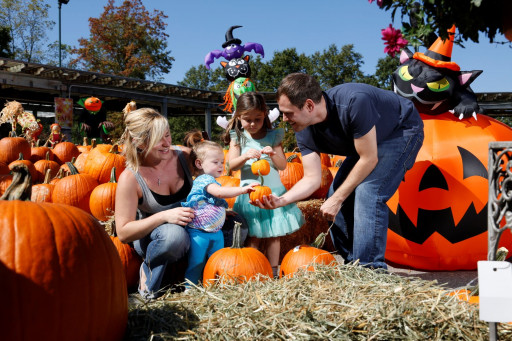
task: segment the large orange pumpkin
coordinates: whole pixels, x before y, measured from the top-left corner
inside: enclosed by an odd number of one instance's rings
[[[473,118],[460,120],[449,113],[434,116],[421,114],[424,122],[425,140],[412,169],[407,172],[403,181],[395,194],[388,202],[390,211],[386,259],[394,263],[423,270],[474,270],[477,266],[477,261],[487,259],[487,222],[488,176],[487,170],[488,156],[488,143],[494,141],[512,141],[512,129],[498,121],[483,115],[478,115],[478,121]],[[503,233],[499,246],[512,247],[512,237],[507,233]]]
[[[322,199],[326,198],[328,192],[331,184],[333,180],[333,176],[331,172],[328,167],[323,164],[321,166],[321,183],[319,188],[313,192],[310,198],[315,199]]]
[[[52,151],[54,155],[54,160],[61,165],[67,162],[69,162],[74,158],[72,157],[76,158],[80,153],[76,145],[70,142],[61,142],[56,144],[53,149]]]
[[[0,162],[8,164],[15,160],[19,158],[20,153],[24,155],[29,157],[31,154],[31,147],[28,141],[21,137],[5,137],[0,140]]]
[[[254,248],[242,246],[240,235],[240,222],[235,222],[233,237],[233,243],[232,247],[226,247],[215,252],[208,260],[205,266],[203,274],[203,286],[213,284],[217,281],[224,283],[239,283],[258,278],[262,280],[273,277],[272,268],[268,260],[263,253]]]
[[[90,151],[85,162],[83,173],[86,173],[90,175],[100,183],[107,183],[110,179],[110,174],[113,167],[116,167],[116,180],[118,180],[120,175],[125,169],[125,163],[126,159],[123,155],[119,154],[118,145],[110,146],[109,150],[105,151],[104,147],[108,145],[99,145]]]
[[[97,181],[89,175],[84,173],[79,173],[73,165],[68,161],[68,166],[71,170],[71,174],[62,178],[62,179],[56,182],[52,195],[52,203],[58,203],[65,204],[81,208],[88,213],[91,213],[89,205],[90,196],[95,187],[99,184]]]
[[[3,340],[122,340],[126,326],[128,313],[126,283],[121,262],[115,249],[101,225],[90,215],[79,209],[66,205],[47,203],[36,203],[29,201],[29,192],[25,186],[17,200],[0,200],[0,299],[4,313],[0,323]],[[16,180],[16,186],[11,186],[12,194],[20,189],[17,185],[30,186],[30,181],[26,181],[26,169],[23,178]]]
[[[283,171],[279,170],[278,172],[282,183],[287,190],[294,186],[299,180],[303,178],[304,174],[303,166],[301,162],[299,162],[293,160],[298,159],[297,155],[293,154],[287,158],[287,162],[286,167]]]
[[[23,164],[29,169],[31,177],[32,177],[33,181],[37,181],[38,175],[33,163],[29,160],[26,160],[23,153],[20,153],[19,158],[9,163],[8,167],[12,170],[16,165]]]
[[[227,175],[223,175],[215,179],[224,187],[239,187],[240,185],[240,179],[232,176]],[[224,198],[227,202],[229,207],[232,208],[236,200],[236,196],[232,198]]]
[[[138,254],[133,247],[128,244],[122,243],[119,238],[114,236],[110,236],[110,240],[111,239],[118,253],[121,260],[125,274],[127,285],[128,288],[132,288],[137,286],[139,281],[139,270],[142,262],[142,258]]]
[[[116,176],[116,169],[117,168],[113,167],[111,173],[111,178],[109,182],[101,184],[95,187],[91,193],[89,201],[89,205],[91,213],[94,217],[101,221],[106,221],[110,218],[108,217],[113,215],[115,210],[115,195],[117,187]]]

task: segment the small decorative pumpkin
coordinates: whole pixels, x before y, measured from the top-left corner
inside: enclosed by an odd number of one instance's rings
[[[235,222],[233,234],[233,246],[218,250],[209,258],[205,266],[203,274],[203,285],[207,286],[218,282],[231,284],[245,282],[249,280],[258,279],[261,281],[273,277],[271,264],[262,252],[254,248],[248,247],[243,247],[241,241],[240,222]]]
[[[71,206],[51,203],[35,203],[30,201],[30,175],[25,165],[19,165],[13,170],[15,179],[0,201],[0,278],[0,299],[4,310],[17,317],[0,319],[3,340],[122,340],[127,323],[128,311],[128,299],[125,276],[121,262],[115,248],[102,227],[90,214]]]
[[[306,271],[314,271],[314,264],[323,264],[328,265],[336,263],[335,257],[327,251],[321,249],[325,241],[326,233],[322,232],[311,245],[301,245],[297,246],[288,252],[284,257],[281,263],[280,268],[279,277],[293,277],[293,274],[302,269]]]
[[[114,166],[111,171],[111,177],[109,182],[101,184],[94,188],[90,196],[89,205],[92,215],[96,218],[101,221],[106,221],[114,214],[115,206],[115,195],[117,186],[116,177],[116,169]]]
[[[260,175],[264,176],[269,174],[270,172],[270,165],[268,161],[264,159],[259,159],[251,164],[251,170],[254,175]]]
[[[92,96],[92,97],[87,98],[84,103],[84,106],[87,110],[92,112],[96,112],[100,110],[102,106],[102,103],[100,99],[96,97]]]
[[[253,202],[257,201],[255,200],[263,201],[263,196],[269,196],[272,192],[270,188],[266,186],[260,185],[254,187],[254,191],[249,194],[250,200]]]

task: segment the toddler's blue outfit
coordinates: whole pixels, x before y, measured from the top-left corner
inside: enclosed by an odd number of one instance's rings
[[[233,210],[243,216],[246,220],[249,226],[249,236],[259,238],[266,238],[277,237],[287,235],[296,231],[303,225],[305,221],[301,211],[294,203],[273,210],[267,209],[262,209],[249,203],[249,194],[245,194],[237,197],[234,205]],[[279,145],[284,137],[284,130],[280,128],[268,130],[266,136],[261,139],[253,139],[250,134],[244,131],[245,141],[240,142],[234,130],[230,132],[231,139],[240,145],[241,154],[245,153],[250,149],[255,149],[260,150],[267,146],[275,146]],[[271,165],[269,175],[263,176],[264,182],[264,186],[270,187],[274,195],[279,196],[286,192],[286,189],[281,182],[279,174],[270,158],[267,154],[263,154],[260,159],[266,159]],[[252,173],[251,166],[257,159],[249,159],[243,166],[241,170],[241,181],[240,186],[244,186],[254,182],[260,182],[259,176]]]
[[[190,240],[190,248],[188,254],[188,266],[185,273],[185,278],[196,284],[202,280],[202,276],[205,265],[209,257],[215,252],[224,247],[224,239],[221,229],[225,221],[226,215],[226,209],[228,205],[225,199],[214,197],[206,191],[206,187],[211,184],[215,184],[220,185],[212,175],[204,174],[198,177],[194,180],[192,188],[185,202],[181,203],[183,207],[190,207],[194,209],[194,219],[187,225],[186,229],[189,234]]]

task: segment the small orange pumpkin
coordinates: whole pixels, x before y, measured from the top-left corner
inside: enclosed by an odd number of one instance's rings
[[[218,250],[209,258],[205,266],[203,274],[203,285],[206,286],[213,284],[217,281],[221,283],[239,283],[254,279],[265,280],[273,276],[271,264],[262,252],[254,248],[248,247],[243,247],[241,242],[240,223],[235,221],[233,236],[233,246]]]
[[[263,196],[269,196],[272,192],[270,188],[266,186],[259,185],[254,187],[254,191],[249,194],[250,200],[253,202],[257,201],[255,200],[263,201]]]
[[[259,159],[251,164],[251,170],[254,175],[262,175],[264,176],[269,174],[270,170],[270,165],[268,161],[264,159]]]
[[[47,171],[48,170],[50,170],[50,179],[56,176],[58,172],[60,167],[58,163],[57,162],[50,159],[51,151],[47,151],[46,157],[43,159],[39,160],[34,163],[34,167],[36,171],[37,176],[34,180],[34,183],[44,181]]]

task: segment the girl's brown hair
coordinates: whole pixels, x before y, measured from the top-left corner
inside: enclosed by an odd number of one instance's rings
[[[237,107],[235,112],[230,120],[222,137],[223,142],[227,145],[231,143],[230,131],[232,130],[236,131],[237,139],[241,144],[245,143],[245,137],[243,134],[243,130],[240,119],[244,115],[253,111],[263,112],[265,116],[263,127],[268,129],[272,129],[272,125],[268,116],[268,111],[264,97],[262,94],[254,92],[245,92],[237,99]]]

